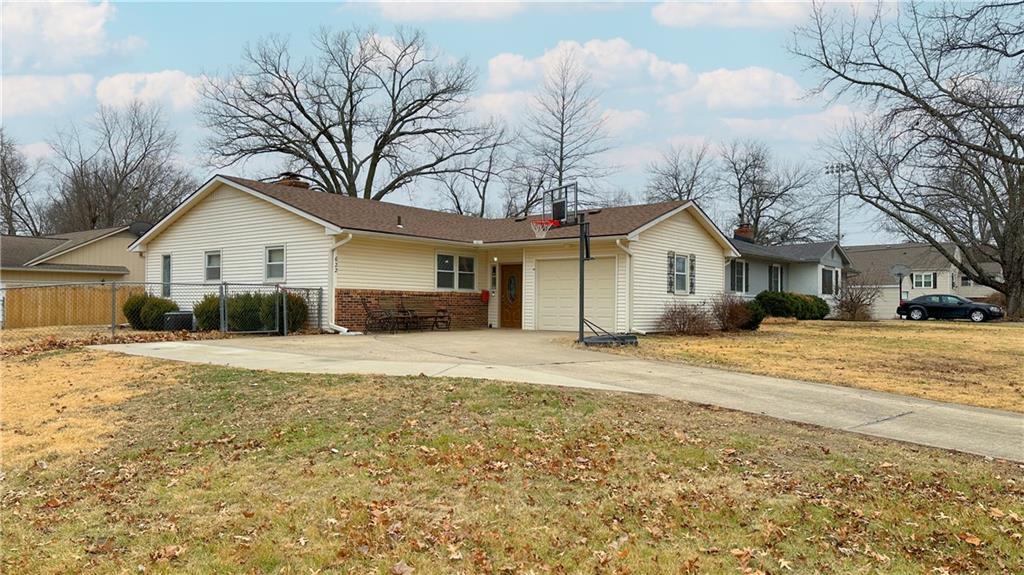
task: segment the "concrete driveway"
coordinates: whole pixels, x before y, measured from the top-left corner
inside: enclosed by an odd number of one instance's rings
[[[864,434],[998,458],[1024,461],[1024,415],[1008,412],[938,402],[885,393],[739,373],[668,362],[641,360],[567,345],[573,336],[564,333],[487,330],[356,336],[329,335],[226,339],[197,342],[163,342],[94,346],[99,349],[172,360],[287,372],[444,376],[482,378],[571,387],[651,394]]]

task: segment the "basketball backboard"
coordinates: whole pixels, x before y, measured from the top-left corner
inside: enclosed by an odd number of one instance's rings
[[[578,224],[578,188],[575,181],[561,186],[542,191],[542,218],[554,220],[563,226]]]

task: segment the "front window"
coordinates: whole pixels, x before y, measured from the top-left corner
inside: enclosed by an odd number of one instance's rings
[[[446,254],[437,254],[436,259],[436,285],[438,289],[452,289],[467,290],[475,289],[475,258],[468,256],[457,256]]]
[[[171,293],[171,255],[163,255],[161,263],[161,297],[170,297]]]
[[[973,281],[970,277],[966,276],[961,276],[961,285],[966,287],[973,286]]]
[[[730,279],[730,287],[732,292],[745,293],[746,291],[746,279],[747,263],[739,260],[734,260],[731,266],[732,271]]]
[[[782,270],[781,266],[775,264],[769,265],[769,279],[768,277],[769,284],[768,291],[782,291]]]
[[[822,268],[822,294],[834,294],[838,293],[838,270],[827,268]]]
[[[912,274],[913,282],[913,287],[919,289],[930,289],[934,288],[934,275],[930,273],[916,273]]]
[[[688,267],[689,261],[687,256],[677,256],[675,258],[675,264],[674,269],[675,273],[674,277],[676,293],[687,293],[689,290],[689,284]]]
[[[209,251],[204,254],[205,259],[204,272],[204,277],[206,281],[221,281],[221,251]]]
[[[284,281],[286,272],[285,265],[286,254],[284,246],[271,246],[266,248],[265,253],[265,281],[269,282],[274,281]]]

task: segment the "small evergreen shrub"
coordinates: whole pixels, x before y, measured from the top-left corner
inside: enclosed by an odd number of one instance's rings
[[[138,330],[146,329],[142,320],[141,312],[146,303],[154,297],[144,293],[132,295],[126,299],[122,307],[123,313],[132,328]]]
[[[232,295],[227,298],[226,308],[229,331],[243,332],[266,331],[274,329],[274,323],[272,317],[270,322],[265,324],[262,311],[267,299],[275,297],[275,294],[263,294],[251,292],[245,292]]]
[[[751,331],[757,330],[766,316],[764,309],[761,304],[756,301],[750,301],[745,304],[747,314],[747,318],[745,322],[738,327],[741,329]]]
[[[209,294],[193,306],[193,311],[196,321],[198,331],[214,331],[220,329],[220,296]]]
[[[755,299],[761,306],[767,315],[773,317],[789,317],[801,320],[817,320],[824,319],[830,312],[830,307],[825,300],[817,296],[785,292],[765,291],[757,295]]]
[[[163,321],[163,314],[180,310],[179,308],[172,300],[151,296],[141,309],[140,316],[143,329],[154,330],[161,330],[164,328]]]
[[[287,321],[289,333],[298,331],[305,327],[309,313],[307,304],[302,296],[292,293],[287,293]],[[261,318],[263,325],[273,327],[276,323],[279,327],[278,332],[283,333],[283,327],[284,317],[282,301],[285,296],[278,294],[265,294],[265,298],[262,302],[261,311]]]

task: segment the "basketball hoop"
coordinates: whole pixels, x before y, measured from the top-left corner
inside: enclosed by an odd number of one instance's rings
[[[554,219],[539,219],[530,221],[530,225],[537,239],[541,239],[545,238],[547,233],[551,228],[559,226],[559,221]]]

